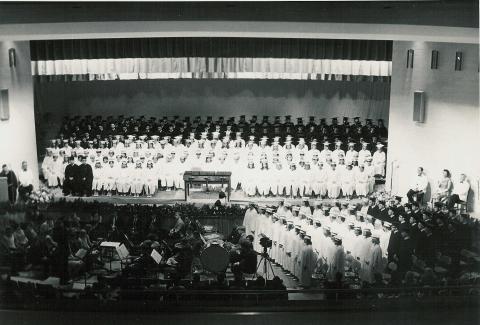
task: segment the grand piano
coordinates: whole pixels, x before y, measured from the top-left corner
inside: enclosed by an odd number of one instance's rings
[[[185,185],[185,200],[186,202],[189,195],[190,186],[194,184],[206,184],[208,189],[208,184],[220,184],[222,185],[227,184],[227,200],[230,201],[231,185],[231,172],[225,171],[185,171],[183,178]]]

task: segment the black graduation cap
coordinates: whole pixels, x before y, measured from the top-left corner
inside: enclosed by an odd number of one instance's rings
[[[298,117],[297,120],[298,121],[300,122],[304,120],[303,119],[302,117]]]
[[[291,115],[286,115],[285,118],[288,122],[291,118]]]
[[[347,122],[349,119],[349,117],[343,117],[343,122]]]
[[[321,118],[320,121],[320,122],[325,123],[326,119],[325,118]]]
[[[219,120],[224,120],[224,118],[225,117],[221,116],[220,115]]]
[[[190,118],[191,117],[188,116],[184,117],[184,121],[188,122],[189,120],[190,122]]]
[[[400,196],[395,196],[395,200],[401,201],[402,199],[402,197]]]
[[[207,116],[207,121],[211,121],[212,120],[212,116]]]
[[[372,121],[372,119],[368,119],[370,118],[366,119],[367,124],[368,123],[371,123]]]
[[[279,116],[275,116],[275,121],[279,121],[281,117]]]
[[[245,115],[241,115],[240,117],[241,119],[245,119]]]
[[[256,119],[257,117],[257,115],[252,115],[252,119]]]
[[[338,118],[337,117],[333,117],[332,120],[332,122],[337,122],[338,120]]]
[[[309,119],[312,123],[315,119],[315,116],[310,116]]]
[[[268,120],[269,118],[269,116],[265,115],[263,116],[263,120]]]

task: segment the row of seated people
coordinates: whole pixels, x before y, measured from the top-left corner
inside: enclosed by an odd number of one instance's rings
[[[373,197],[365,201],[362,205],[336,204],[331,207],[321,201],[315,201],[315,209],[310,208],[309,200],[305,197],[303,206],[292,206],[288,201],[275,208],[260,206],[256,209],[253,203],[246,212],[243,224],[247,235],[252,235],[255,249],[260,250],[259,243],[261,238],[265,236],[272,240],[272,246],[269,252],[272,259],[286,271],[299,280],[301,285],[307,287],[311,285],[312,274],[321,273],[332,281],[339,275],[344,278],[346,269],[356,276],[366,285],[372,285],[380,275],[382,279],[386,273],[395,285],[399,285],[408,272],[414,272],[419,275],[428,269],[443,277],[457,277],[476,268],[471,264],[461,263],[462,250],[472,249],[473,239],[467,215],[457,215],[454,211],[443,208],[438,204],[432,211],[420,210],[418,205],[401,204],[399,198],[389,199],[386,195],[377,200]]]
[[[240,141],[240,146],[222,148],[216,141],[210,141],[210,150],[200,145],[200,141],[193,143],[189,140],[184,146],[177,137],[172,144],[162,143],[137,141],[135,149],[129,149],[130,143],[117,142],[115,148],[105,149],[84,149],[80,147],[49,148],[42,164],[42,173],[50,187],[63,186],[65,195],[82,193],[90,195],[91,191],[95,193],[111,193],[152,196],[160,188],[184,189],[183,172],[190,170],[219,171],[231,171],[232,188],[236,189],[241,186],[247,195],[280,195],[295,196],[310,195],[337,198],[342,190],[344,196],[351,197],[355,192],[357,196],[364,196],[372,191],[376,176],[384,176],[386,156],[382,144],[378,144],[373,156],[366,143],[362,143],[362,149],[358,152],[353,149],[353,142],[345,153],[338,142],[332,152],[327,141],[322,151],[316,149],[316,141],[307,145],[303,139],[296,146],[288,142],[283,146],[276,142],[268,146],[263,138],[258,145],[252,139],[246,144]]]
[[[297,124],[292,123],[290,115],[285,116],[283,124],[280,116],[276,116],[271,124],[269,116],[264,116],[262,121],[258,121],[255,114],[248,122],[243,114],[236,123],[234,116],[227,119],[220,117],[215,122],[210,115],[204,122],[198,115],[194,120],[186,117],[181,121],[177,115],[171,121],[166,117],[158,120],[154,117],[147,119],[143,116],[139,118],[119,116],[115,119],[112,115],[105,119],[100,116],[94,118],[90,116],[82,117],[78,116],[71,118],[66,116],[58,136],[58,145],[62,145],[64,140],[72,142],[80,140],[85,147],[89,141],[93,141],[95,145],[100,145],[101,140],[110,140],[121,137],[126,138],[130,135],[151,137],[156,136],[162,137],[167,136],[171,137],[180,136],[187,138],[191,133],[198,140],[202,133],[209,133],[209,139],[213,138],[213,133],[218,133],[222,138],[239,132],[246,141],[250,136],[271,138],[278,137],[282,143],[286,140],[287,135],[292,135],[294,139],[305,138],[309,140],[316,139],[323,141],[330,139],[337,139],[346,143],[351,142],[361,142],[362,139],[369,142],[384,141],[388,136],[388,131],[382,119],[378,119],[377,125],[373,124],[372,119],[366,119],[366,124],[362,124],[359,117],[354,117],[351,125],[348,117],[343,117],[343,123],[339,125],[337,116],[331,119],[331,124],[327,124],[326,119],[321,117],[319,124],[315,123],[315,116],[311,116],[308,123],[304,124],[303,118],[297,118]]]

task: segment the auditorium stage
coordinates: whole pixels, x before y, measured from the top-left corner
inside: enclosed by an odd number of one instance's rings
[[[214,191],[207,192],[203,191],[190,191],[190,195],[185,202],[185,194],[183,190],[169,191],[159,191],[152,197],[145,197],[121,196],[117,195],[109,196],[94,196],[88,197],[64,196],[60,189],[53,189],[52,192],[55,200],[64,199],[68,201],[74,201],[80,199],[86,202],[93,202],[110,203],[118,205],[133,204],[151,205],[172,204],[193,204],[197,205],[212,204],[218,199],[218,192]],[[231,193],[230,202],[225,199],[221,199],[223,204],[240,205],[246,205],[253,201],[257,204],[268,204],[276,205],[280,201],[284,200],[284,197],[249,197],[242,190],[238,190]],[[293,204],[302,204],[302,198],[287,198],[287,200]],[[344,197],[337,200],[329,199],[323,199],[322,202],[329,203],[333,203],[334,201],[343,202],[347,201]],[[356,203],[361,202],[361,199],[353,199],[347,202]],[[383,191],[383,185],[377,186],[376,191]],[[310,205],[313,205],[314,198],[310,198]]]

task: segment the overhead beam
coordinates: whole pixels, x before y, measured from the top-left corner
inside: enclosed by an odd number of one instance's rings
[[[159,21],[151,22],[127,21],[123,22],[97,22],[63,23],[15,24],[0,25],[0,40],[20,41],[25,40],[70,39],[113,38],[162,37],[251,37],[274,38],[310,38],[333,39],[358,39],[381,40],[442,42],[457,43],[469,43],[478,44],[479,33],[477,28],[383,24],[354,24],[330,23],[278,22],[218,21]]]

